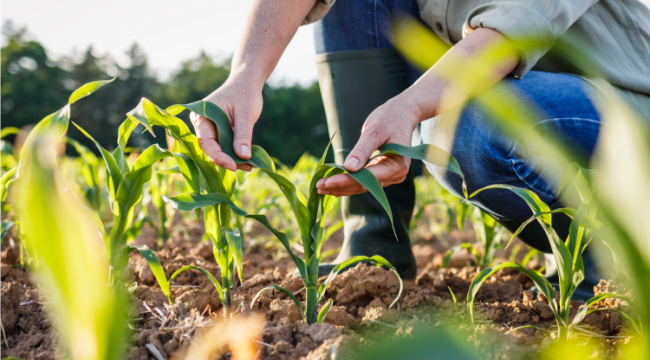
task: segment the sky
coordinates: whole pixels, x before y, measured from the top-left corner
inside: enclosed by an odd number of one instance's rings
[[[99,56],[109,53],[118,63],[127,64],[126,50],[135,42],[140,44],[149,58],[150,65],[162,79],[179,67],[181,62],[197,56],[201,50],[222,59],[233,53],[243,30],[243,25],[252,1],[247,0],[104,0],[1,0],[1,20],[13,20],[16,27],[26,26],[29,32],[50,51],[55,58],[71,54],[73,50],[83,53],[89,45],[93,45],[95,55]],[[314,51],[312,26],[302,26],[283,55],[269,81],[273,84],[290,84],[294,83],[309,84],[318,78],[314,61]]]
[[[151,66],[162,80],[180,66],[181,62],[197,56],[201,50],[222,59],[232,55],[241,35],[245,19],[252,0],[77,0],[1,0],[1,21],[12,20],[16,26],[26,26],[29,32],[48,49],[55,58],[71,54],[73,50],[81,53],[92,43],[95,56],[109,54],[121,64],[126,64],[125,50],[136,41],[141,45],[149,58]],[[269,81],[273,85],[298,83],[306,85],[318,79],[314,60],[314,48],[311,25],[301,27],[283,55]],[[649,6],[650,0],[640,0]]]

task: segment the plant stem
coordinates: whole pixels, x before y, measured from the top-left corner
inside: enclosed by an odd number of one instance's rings
[[[567,341],[569,338],[570,333],[569,332],[568,328],[566,326],[560,325],[558,323],[558,341],[561,342]]]
[[[305,314],[308,324],[316,323],[317,319],[317,314],[316,310],[318,293],[317,289],[314,285],[313,287],[306,287],[306,297]]]

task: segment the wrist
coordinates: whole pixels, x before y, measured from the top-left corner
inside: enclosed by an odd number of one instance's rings
[[[252,93],[257,92],[261,92],[266,81],[266,77],[259,71],[255,70],[250,67],[242,66],[238,66],[235,70],[235,68],[232,69],[230,74],[224,85],[234,85],[247,91]]]
[[[420,122],[424,120],[421,109],[416,101],[411,97],[404,93],[403,93],[388,101],[390,102],[399,109],[399,110],[404,116],[408,124],[411,128],[415,129]]]

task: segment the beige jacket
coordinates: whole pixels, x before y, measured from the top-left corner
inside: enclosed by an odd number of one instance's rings
[[[575,40],[590,53],[590,59],[581,59],[596,68],[600,76],[616,87],[621,95],[633,105],[650,121],[650,10],[637,0],[429,0],[417,0],[422,20],[446,43],[453,44],[461,40],[470,28],[487,27],[499,31],[513,42],[520,52],[520,63],[512,74],[516,77],[523,77],[530,69],[553,72],[575,73],[575,69],[550,55],[549,51],[562,40]],[[305,19],[305,24],[316,21],[324,17],[337,0],[320,0]],[[531,33],[535,39],[535,46],[530,46]]]

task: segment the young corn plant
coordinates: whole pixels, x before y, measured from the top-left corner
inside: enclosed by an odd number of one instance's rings
[[[46,137],[58,140],[64,137],[67,131],[70,120],[71,105],[83,98],[90,95],[103,86],[111,82],[113,80],[107,80],[103,81],[96,81],[84,84],[73,92],[70,96],[67,104],[57,111],[47,116],[37,123],[25,139],[21,149],[18,166],[5,173],[0,181],[0,198],[4,206],[6,200],[9,187],[20,179],[22,170],[23,162],[30,160],[27,156],[31,154],[31,150],[34,146],[34,142]],[[39,267],[39,260],[41,257],[37,253],[38,249],[34,247],[32,225],[39,226],[30,221],[30,217],[23,213],[20,218],[21,246],[25,249],[26,261],[24,261],[35,269]],[[103,233],[103,226],[94,212],[90,211],[94,225]]]
[[[447,253],[443,259],[442,268],[447,267],[454,253],[461,249],[465,249],[474,256],[475,263],[480,268],[484,268],[490,266],[494,260],[494,250],[499,243],[501,238],[501,228],[493,217],[475,206],[471,219],[478,240],[483,246],[483,253],[478,249],[469,243],[461,243],[451,248]],[[459,226],[463,221],[464,215],[461,214],[466,211],[467,205],[459,206],[458,214],[459,213],[458,222]]]
[[[113,225],[108,237],[105,241],[105,252],[111,269],[109,283],[113,284],[127,265],[129,255],[135,249],[126,244],[128,231],[134,219],[134,211],[137,204],[141,202],[143,195],[143,186],[150,181],[153,172],[152,167],[160,160],[174,155],[170,151],[160,148],[157,144],[149,147],[138,156],[132,166],[127,163],[124,151],[128,140],[132,132],[138,124],[127,118],[119,127],[118,146],[112,153],[105,149],[84,130],[79,125],[74,124],[82,133],[95,143],[101,154],[106,164],[107,178],[113,216]]]
[[[80,172],[84,180],[83,189],[84,196],[93,210],[101,214],[102,210],[102,186],[100,180],[100,161],[96,155],[89,149],[72,138],[67,138],[67,143],[73,146],[79,155],[78,161],[81,162]]]
[[[501,269],[508,268],[514,268],[527,275],[535,284],[548,301],[557,323],[558,329],[557,338],[562,341],[568,340],[572,331],[588,312],[593,312],[587,309],[595,303],[606,298],[620,298],[631,304],[631,300],[623,295],[611,293],[601,294],[587,301],[573,321],[569,321],[571,297],[584,278],[584,266],[582,260],[582,254],[601,224],[595,218],[597,211],[593,201],[595,186],[587,186],[588,182],[586,178],[590,176],[589,172],[574,164],[565,176],[560,187],[560,191],[570,182],[574,183],[578,191],[581,201],[577,210],[570,208],[564,208],[552,210],[532,191],[507,185],[493,185],[478,190],[469,196],[470,198],[483,191],[490,189],[506,189],[512,191],[524,200],[533,212],[533,216],[523,224],[513,235],[512,241],[530,222],[537,220],[547,234],[558,267],[559,283],[559,297],[556,297],[555,290],[548,280],[540,273],[512,262],[506,262],[493,267],[484,269],[477,274],[470,287],[467,297],[468,311],[473,324],[474,299],[480,287],[487,278]],[[564,213],[572,218],[567,239],[563,242],[552,227],[552,213]],[[634,328],[639,328],[633,321]],[[535,328],[542,332],[546,330]]]
[[[86,84],[73,92],[65,106],[41,120],[32,130],[23,143],[19,163],[12,176],[12,181],[19,181],[20,189],[14,203],[20,214],[20,227],[22,243],[26,247],[34,279],[51,297],[51,305],[48,309],[55,319],[64,319],[53,323],[61,339],[62,354],[74,359],[118,359],[123,357],[123,344],[128,335],[128,328],[126,324],[127,302],[125,295],[120,289],[104,286],[109,268],[101,261],[102,255],[94,240],[100,241],[101,232],[97,232],[98,218],[94,212],[83,205],[58,173],[57,148],[67,130],[70,118],[70,105],[93,92],[111,81],[98,81]]]
[[[231,304],[230,290],[233,285],[235,272],[242,278],[243,259],[241,235],[238,229],[231,230],[232,213],[262,222],[265,227],[272,228],[266,217],[248,214],[230,200],[235,188],[235,174],[217,166],[207,158],[199,146],[198,140],[190,131],[186,124],[175,116],[186,108],[203,115],[207,109],[202,101],[187,105],[175,105],[164,111],[148,100],[143,98],[139,106],[127,115],[134,124],[141,123],[148,129],[152,126],[159,126],[165,129],[170,138],[174,139],[173,155],[178,165],[178,170],[183,174],[187,187],[188,193],[171,198],[163,196],[163,200],[179,210],[186,211],[195,211],[198,217],[203,208],[206,233],[213,243],[213,253],[222,275],[219,295],[224,306],[224,311],[229,311]],[[264,164],[256,164],[267,168],[272,167],[273,162],[263,149],[253,146],[253,152]],[[178,205],[185,202],[192,206]]]
[[[223,292],[219,283],[210,272],[205,269],[191,265],[184,266],[173,273],[168,281],[161,263],[153,251],[146,245],[139,245],[135,247],[149,264],[154,275],[158,283],[169,302],[172,306],[174,303],[170,289],[171,283],[176,276],[187,270],[196,270],[206,275],[214,285],[218,293],[220,298],[223,298]]]
[[[293,183],[276,171],[274,162],[260,146],[252,146],[252,157],[247,160],[239,158],[232,148],[233,132],[226,114],[216,104],[201,101],[186,105],[174,105],[164,110],[157,107],[147,99],[143,99],[138,108],[131,112],[130,116],[144,123],[165,127],[173,138],[180,142],[187,141],[186,149],[190,155],[196,154],[198,169],[205,168],[209,171],[203,172],[204,183],[215,182],[215,187],[209,186],[202,190],[167,198],[167,202],[177,209],[185,211],[191,211],[201,208],[210,209],[227,206],[237,215],[252,218],[266,226],[280,241],[296,265],[306,289],[306,300],[305,309],[301,311],[306,322],[311,324],[322,320],[331,306],[331,302],[317,314],[317,306],[323,299],[326,287],[337,274],[344,268],[358,262],[369,262],[395,270],[386,260],[379,256],[369,257],[362,256],[356,257],[336,266],[322,285],[318,285],[318,268],[326,218],[333,207],[333,197],[318,195],[316,187],[317,181],[321,178],[347,172],[342,166],[324,163],[327,150],[319,162],[310,181],[308,197],[304,196]],[[213,121],[217,125],[219,142],[223,151],[239,164],[250,164],[267,174],[279,187],[290,206],[297,224],[304,256],[304,260],[295,255],[285,234],[274,229],[265,216],[249,214],[236,206],[228,197],[232,192],[225,189],[220,180],[226,172],[219,172],[199,149],[196,139],[182,122],[173,116],[184,110],[188,109]],[[382,147],[377,156],[392,155],[399,155],[426,160],[435,164],[439,164],[462,176],[457,162],[441,149],[428,145],[412,148],[389,144]],[[373,194],[391,217],[389,204],[380,183],[369,170],[363,169],[350,175]],[[302,310],[301,305],[289,291],[274,284],[272,287],[289,295]],[[210,228],[206,222],[206,232]],[[222,281],[222,289],[227,289]],[[226,220],[219,223],[226,225]],[[211,235],[213,240],[218,237]]]
[[[61,353],[68,359],[124,359],[124,346],[128,337],[127,315],[129,306],[126,292],[123,288],[105,286],[109,270],[104,260],[101,248],[96,246],[102,236],[97,230],[93,217],[95,213],[82,204],[59,173],[55,145],[59,138],[47,134],[31,140],[21,161],[20,196],[15,205],[20,208],[25,226],[25,237],[30,238],[30,246],[39,266],[32,268],[35,282],[47,293],[51,305],[47,307],[58,335]]]

